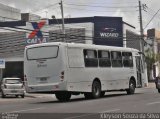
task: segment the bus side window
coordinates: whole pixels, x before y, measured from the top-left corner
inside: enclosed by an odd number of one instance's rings
[[[84,59],[85,67],[98,67],[98,62],[97,55],[97,51],[95,50],[85,50],[83,51],[84,55]]]
[[[133,67],[133,60],[132,53],[130,52],[124,52],[122,53],[123,61],[123,66],[126,67]]]
[[[116,51],[112,51],[111,54],[112,63],[112,67],[122,67],[122,57],[121,52]]]
[[[110,52],[108,51],[100,51],[102,50],[98,51],[99,65],[101,67],[111,67],[110,54]]]

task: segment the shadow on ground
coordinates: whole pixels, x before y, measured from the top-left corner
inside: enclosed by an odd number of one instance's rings
[[[143,93],[136,93],[133,95],[128,95],[125,93],[122,94],[107,94],[104,96],[100,98],[96,99],[85,99],[84,97],[76,98],[72,99],[71,97],[71,100],[67,102],[59,102],[58,100],[54,101],[47,101],[32,103],[33,104],[46,104],[53,103],[51,104],[58,103],[69,103],[82,101],[80,102],[85,101],[97,100],[108,99],[115,97],[119,98],[117,97],[128,96],[132,96],[141,94]]]

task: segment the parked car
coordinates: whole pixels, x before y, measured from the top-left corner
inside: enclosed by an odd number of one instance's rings
[[[23,99],[25,95],[25,88],[23,84],[23,83],[20,78],[3,78],[1,82],[1,90],[2,98],[6,97],[6,95],[15,95],[16,97],[21,96]]]

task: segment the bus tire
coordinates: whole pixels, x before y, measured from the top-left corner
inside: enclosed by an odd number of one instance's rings
[[[95,98],[93,99],[98,98],[101,96],[101,85],[99,81],[94,81],[92,85],[92,98]]]
[[[21,95],[21,98],[24,98],[25,96],[26,95]]]
[[[57,99],[61,102],[64,102],[69,101],[71,97],[71,93],[69,92],[56,92],[55,95]]]
[[[1,97],[3,98],[7,97],[6,96],[3,92],[2,90],[1,95]]]
[[[84,93],[85,99],[92,99],[92,94],[90,93]]]
[[[129,85],[129,89],[126,90],[128,95],[134,94],[135,92],[136,85],[134,80],[130,80]]]
[[[102,91],[100,97],[104,97],[105,93],[105,91]]]
[[[160,89],[158,89],[159,94],[160,93]]]

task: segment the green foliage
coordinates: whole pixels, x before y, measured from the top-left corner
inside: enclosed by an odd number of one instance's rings
[[[147,50],[145,54],[146,54],[145,60],[147,65],[147,67],[148,79],[150,76],[150,72],[153,68],[153,66],[156,62],[160,62],[160,54],[156,54],[148,50],[148,52]]]

